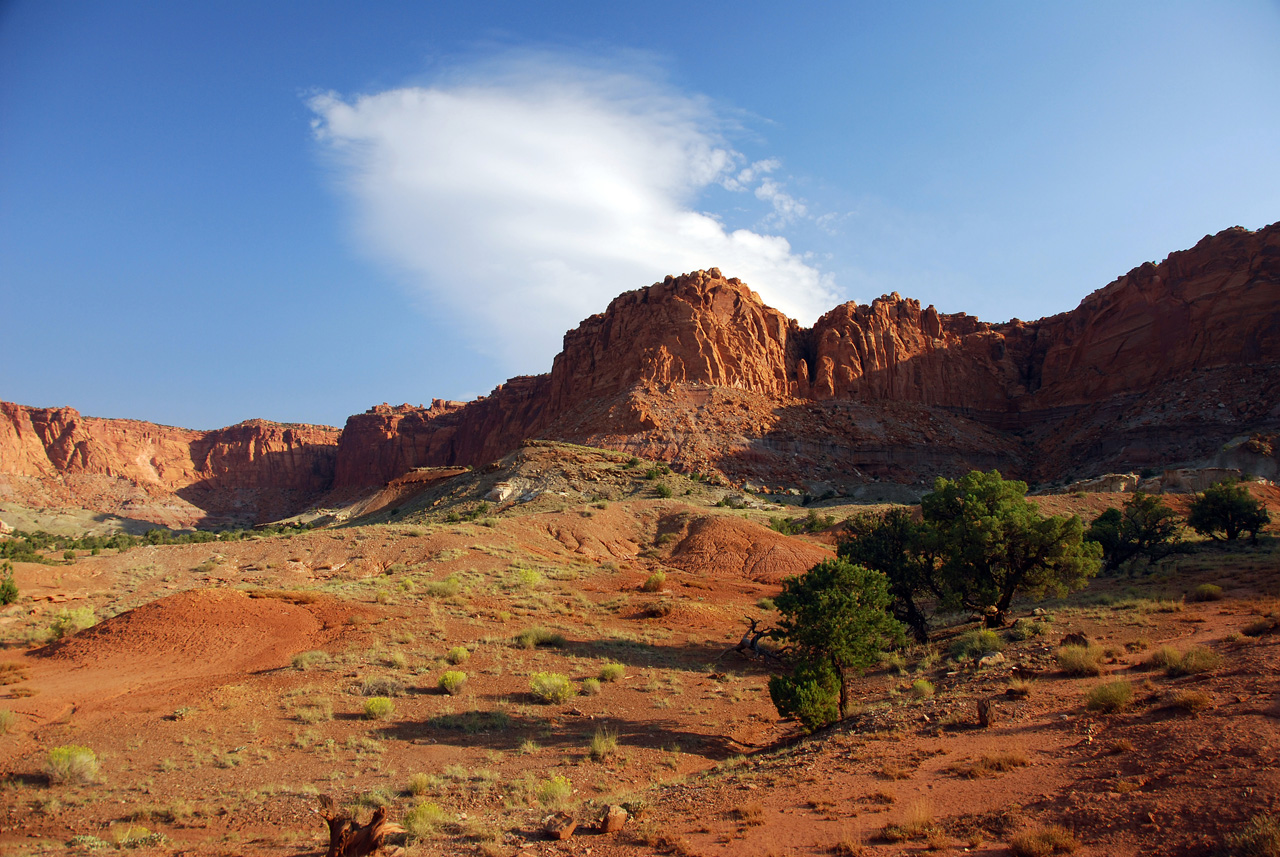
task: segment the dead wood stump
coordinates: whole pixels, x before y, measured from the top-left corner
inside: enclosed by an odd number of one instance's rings
[[[331,796],[323,794],[320,798],[321,809],[318,813],[327,823],[330,839],[326,857],[366,857],[373,854],[383,847],[385,836],[404,831],[401,827],[387,821],[386,807],[378,807],[367,824],[359,825],[354,818],[340,810]]]
[[[997,717],[996,707],[993,701],[989,699],[982,699],[977,702],[978,721],[981,727],[986,728],[990,727],[995,721]]]

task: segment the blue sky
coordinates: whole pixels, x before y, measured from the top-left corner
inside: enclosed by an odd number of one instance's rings
[[[70,405],[86,413],[210,429],[251,417],[336,424],[376,403],[474,397],[513,375],[547,371],[564,331],[620,293],[682,271],[718,265],[806,324],[841,300],[867,301],[891,291],[993,321],[1061,313],[1127,270],[1234,224],[1257,229],[1280,218],[1280,3],[815,3],[787,9],[776,3],[112,3],[0,1],[0,297],[7,314],[0,398],[32,405]]]

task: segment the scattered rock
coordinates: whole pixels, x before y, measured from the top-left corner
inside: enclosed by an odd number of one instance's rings
[[[576,828],[576,821],[571,815],[565,812],[558,812],[544,819],[542,823],[543,830],[551,839],[564,840],[572,836]]]
[[[1073,646],[1088,647],[1090,643],[1089,638],[1084,634],[1080,632],[1074,632],[1064,636],[1060,642],[1060,647]]]
[[[616,805],[609,805],[601,819],[600,828],[603,833],[613,833],[621,831],[629,818],[629,813],[623,807]]]

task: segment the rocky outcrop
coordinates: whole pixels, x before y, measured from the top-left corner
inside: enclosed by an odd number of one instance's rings
[[[673,278],[621,296],[569,333],[549,376],[517,379],[463,408],[373,412],[349,420],[338,467],[338,484],[352,486],[384,481],[413,466],[476,464],[495,458],[523,438],[541,436],[629,449],[695,468],[728,467],[736,477],[795,482],[806,474],[913,483],[969,466],[998,466],[1035,481],[1197,460],[1234,436],[1280,423],[1280,225],[1253,232],[1231,228],[1155,265],[1142,265],[1083,300],[1075,310],[1038,321],[991,324],[963,314],[947,315],[896,294],[835,308],[807,330],[764,304],[746,285],[713,269]],[[718,389],[743,394],[727,406]]]
[[[84,417],[72,408],[35,408],[0,402],[0,496],[29,506],[78,506],[125,517],[136,517],[182,527],[199,523],[249,523],[287,511],[331,488],[337,456],[338,429],[321,426],[279,424],[255,420],[212,431],[196,431],[136,421]]]
[[[568,333],[549,374],[515,378],[472,403],[434,401],[429,408],[381,405],[349,419],[344,430],[251,422],[212,432],[192,432],[127,421],[84,419],[71,410],[5,407],[0,424],[0,496],[32,492],[54,500],[110,487],[174,501],[174,515],[265,515],[332,490],[331,500],[381,487],[415,468],[477,466],[498,459],[527,439],[539,437],[615,448],[666,460],[689,470],[720,469],[732,478],[871,497],[865,486],[891,483],[924,486],[935,476],[994,466],[1031,482],[1069,481],[1103,473],[1200,466],[1230,453],[1230,466],[1255,458],[1275,470],[1275,455],[1241,451],[1240,438],[1275,436],[1280,427],[1280,224],[1259,230],[1228,229],[1156,264],[1146,263],[1084,299],[1075,310],[1036,321],[991,324],[963,314],[944,314],[897,294],[834,308],[807,330],[765,304],[744,284],[710,268],[627,293]],[[124,502],[105,495],[91,509]]]

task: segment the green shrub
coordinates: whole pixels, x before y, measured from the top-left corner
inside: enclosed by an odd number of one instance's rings
[[[661,591],[666,581],[666,576],[665,572],[658,570],[648,577],[641,587],[642,591],[653,593]]]
[[[1133,697],[1133,687],[1130,682],[1120,679],[1096,686],[1089,691],[1086,698],[1087,708],[1091,710],[1098,710],[1109,713],[1119,711],[1126,707]]]
[[[660,498],[667,499],[671,497],[673,493],[671,488],[665,483],[658,483],[655,487],[655,494]]]
[[[364,704],[364,715],[366,719],[373,720],[388,720],[394,715],[395,707],[393,702],[389,697],[375,696],[366,700]]]
[[[565,639],[562,634],[540,627],[533,627],[522,632],[514,638],[515,644],[522,648],[529,649],[546,646],[553,647],[562,647],[565,643]]]
[[[1275,815],[1259,815],[1253,816],[1242,828],[1226,836],[1226,843],[1230,850],[1231,857],[1280,857],[1280,818]]]
[[[410,840],[424,839],[433,836],[445,824],[449,821],[447,813],[437,804],[433,802],[424,802],[418,804],[404,814],[402,824]]]
[[[538,672],[531,677],[530,689],[534,696],[544,703],[562,703],[573,697],[576,693],[569,679],[563,675],[556,673]]]
[[[426,584],[425,591],[427,595],[436,598],[449,598],[457,595],[461,590],[461,580],[454,575],[450,575],[440,581],[432,581]]]
[[[1092,644],[1087,646],[1071,645],[1062,647],[1057,654],[1057,659],[1060,669],[1068,675],[1077,676],[1096,676],[1102,674],[1102,667],[1101,663],[1105,653],[1102,647]]]
[[[615,662],[607,662],[602,667],[599,674],[600,681],[605,682],[615,682],[621,680],[625,675],[626,669],[623,664]]]
[[[85,606],[70,610],[64,609],[59,611],[48,629],[51,637],[57,641],[96,624],[93,606]]]
[[[45,769],[52,783],[93,783],[98,781],[99,765],[97,757],[93,750],[87,747],[78,745],[66,745],[53,748],[48,753]]]
[[[447,662],[453,665],[459,665],[465,663],[470,658],[470,651],[464,646],[458,646],[450,649],[446,654],[445,658]]]
[[[547,809],[558,809],[565,806],[572,794],[572,786],[570,780],[566,777],[558,775],[541,781],[535,789],[535,795],[540,804]]]
[[[8,605],[16,602],[19,594],[18,589],[13,577],[13,567],[11,562],[6,560],[0,568],[5,574],[3,580],[0,580],[0,605]]]
[[[1023,641],[1045,635],[1049,627],[1044,623],[1023,617],[1016,620],[1007,633],[1010,640],[1017,641]]]
[[[1193,602],[1202,602],[1217,601],[1222,599],[1225,593],[1222,586],[1207,583],[1196,586],[1187,596],[1187,600]]]
[[[295,654],[292,660],[292,664],[296,669],[305,671],[312,667],[330,662],[330,656],[326,653],[322,651],[307,651]]]
[[[1148,658],[1146,663],[1150,666],[1162,669],[1166,669],[1175,664],[1181,662],[1182,654],[1178,650],[1171,646],[1166,645],[1159,648],[1152,653]]]
[[[1259,531],[1270,521],[1269,513],[1258,500],[1251,496],[1243,484],[1231,480],[1214,484],[1192,502],[1187,519],[1188,525],[1201,534],[1214,539],[1233,540],[1247,532],[1255,542]]]
[[[1004,645],[1003,641],[995,631],[988,629],[979,629],[962,634],[952,644],[950,649],[951,657],[958,660],[967,657],[976,659],[986,654],[1003,651]]]
[[[451,695],[458,695],[466,685],[468,678],[464,671],[451,670],[444,673],[439,679],[438,686],[447,693]]]
[[[775,602],[770,598],[765,597],[757,600],[756,605],[760,610],[767,611],[774,611],[776,608]]]
[[[586,678],[582,684],[582,693],[587,696],[591,696],[598,695],[601,690],[601,682],[595,678]]]
[[[923,699],[933,697],[935,693],[935,689],[933,684],[927,680],[923,679],[919,679],[912,683],[912,694],[917,698]]]

